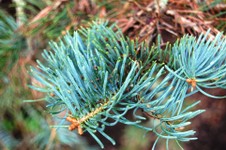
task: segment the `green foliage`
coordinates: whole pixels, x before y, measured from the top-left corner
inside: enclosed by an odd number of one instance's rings
[[[222,8],[224,9],[220,8],[226,4],[226,1],[224,0],[212,0],[214,1],[209,2],[211,1],[203,1],[198,3],[199,7],[200,10],[204,12],[204,13],[209,12],[206,16],[208,17],[204,20],[218,20],[214,25],[218,30],[223,31],[225,32],[226,30],[226,24],[224,20],[226,12],[224,8]]]
[[[207,11],[212,8],[216,6],[217,4],[221,4],[226,2],[223,0],[214,0],[210,3],[211,2],[202,1],[198,3],[200,7],[199,9],[201,9],[203,11]]]
[[[42,55],[46,61],[45,65],[38,61],[38,69],[31,67],[31,75],[38,80],[44,86],[40,87],[35,85],[31,86],[34,89],[46,93],[45,99],[48,103],[49,112],[54,116],[58,117],[61,112],[65,113],[59,126],[61,128],[63,123],[71,130],[78,129],[78,133],[88,132],[103,149],[104,146],[100,138],[96,135],[96,131],[115,145],[115,142],[105,131],[106,126],[113,126],[119,122],[128,125],[136,126],[145,130],[154,132],[158,137],[153,147],[153,150],[159,138],[166,139],[166,149],[169,149],[169,140],[174,140],[178,143],[197,139],[194,135],[195,131],[187,129],[187,126],[192,123],[188,121],[203,112],[205,110],[191,110],[200,102],[198,101],[185,107],[184,104],[185,98],[199,91],[204,94],[211,97],[218,98],[208,94],[201,89],[201,87],[207,88],[224,87],[225,75],[225,41],[220,33],[214,41],[207,40],[208,33],[199,37],[197,41],[193,36],[186,36],[179,40],[173,45],[171,50],[167,52],[161,49],[159,45],[150,47],[145,43],[139,43],[124,37],[120,29],[114,26],[114,25],[107,27],[107,23],[92,23],[89,28],[83,28],[72,35],[68,34],[59,43],[51,42],[51,51],[44,51]],[[125,117],[129,110],[133,110],[134,119],[131,120]],[[143,127],[142,122],[148,119],[152,119],[152,124]],[[65,119],[72,124],[65,123]],[[167,49],[171,48],[169,44]]]
[[[79,1],[75,1],[71,0],[65,1],[64,0],[60,1],[48,1],[42,0],[38,1],[34,0],[25,0],[26,4],[25,9],[26,12],[28,12],[25,17],[30,19],[23,27],[23,31],[26,35],[31,37],[35,36],[40,35],[44,38],[51,39],[56,39],[67,31],[71,31],[73,29],[78,27],[75,27],[79,24],[81,20],[85,22],[84,20],[88,20],[92,17],[94,17],[92,15],[84,11],[78,10],[79,5]]]
[[[19,142],[19,141],[13,138],[7,131],[3,130],[2,131],[0,126],[0,140],[1,138],[0,143],[0,148],[3,149],[11,149],[15,148],[15,147]]]
[[[0,77],[2,81],[3,82],[7,82],[7,79],[3,78],[6,74],[12,67],[15,61],[18,59],[19,51],[23,50],[26,46],[26,44],[24,39],[17,31],[16,33],[17,27],[17,25],[14,19],[4,11],[0,10],[0,53],[0,58],[1,56],[0,63]]]

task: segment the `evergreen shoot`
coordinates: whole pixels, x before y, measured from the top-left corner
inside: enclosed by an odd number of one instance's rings
[[[45,60],[44,64],[37,60],[38,68],[31,68],[31,75],[44,86],[31,85],[33,89],[46,93],[45,101],[46,99],[49,113],[56,117],[60,114],[65,114],[60,124],[55,127],[66,127],[71,131],[76,130],[81,136],[84,132],[88,132],[97,142],[101,148],[105,147],[97,133],[110,141],[113,145],[116,144],[113,138],[105,132],[108,126],[114,126],[118,123],[135,126],[155,133],[158,137],[153,147],[153,149],[160,138],[165,139],[166,143],[166,149],[169,149],[169,140],[174,140],[178,143],[197,139],[194,135],[196,132],[186,127],[191,124],[190,120],[205,111],[203,110],[193,110],[200,101],[193,103],[185,104],[185,98],[189,97],[197,92],[200,92],[207,96],[214,98],[221,98],[226,96],[215,96],[205,92],[204,88],[225,88],[226,75],[226,41],[222,34],[218,34],[214,40],[208,39],[208,33],[200,35],[197,40],[194,36],[185,35],[182,39],[177,40],[172,46],[168,44],[165,50],[161,49],[159,43],[150,47],[146,42],[139,43],[138,40],[132,40],[123,36],[122,31],[114,25],[109,25],[105,21],[104,23],[94,22],[87,28],[83,28],[73,33],[73,35],[67,34],[63,39],[58,42],[50,42],[51,51],[45,50],[42,55]],[[133,112],[134,119],[129,119],[126,117],[129,112]],[[142,123],[146,120],[152,120],[147,127]]]

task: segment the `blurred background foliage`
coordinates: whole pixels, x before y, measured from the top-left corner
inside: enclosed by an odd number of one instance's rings
[[[72,32],[82,26],[86,27],[91,20],[104,19],[117,24],[122,30],[125,35],[131,38],[138,38],[140,42],[146,40],[150,45],[156,42],[158,33],[162,37],[161,42],[161,46],[165,46],[167,42],[173,42],[178,38],[187,33],[197,36],[201,33],[211,29],[210,36],[214,37],[219,32],[226,31],[226,0],[37,0],[0,0],[0,149],[6,150],[11,149],[23,150],[38,149],[74,149],[78,150],[93,149],[99,149],[95,142],[87,135],[80,137],[75,133],[64,129],[55,129],[49,127],[59,122],[56,120],[52,120],[46,111],[45,103],[41,101],[36,103],[24,103],[23,100],[30,99],[38,99],[42,97],[41,93],[32,90],[27,87],[31,82],[37,82],[27,74],[27,68],[30,66],[36,66],[36,58],[41,59],[40,55],[43,49],[48,49],[48,42],[52,40],[56,41],[68,32]],[[185,149],[203,149],[207,150],[211,149],[224,149],[226,140],[226,131],[224,127],[226,124],[226,102],[220,100],[214,101],[198,94],[191,99],[201,99],[203,100],[199,107],[208,110],[193,121],[193,128],[197,131],[198,141],[189,142],[185,145]],[[156,137],[152,134],[145,135],[142,130],[132,127],[125,127],[122,125],[117,125],[114,129],[109,127],[109,131],[117,141],[116,147],[111,146],[107,141],[106,149],[134,150],[139,149],[151,149]],[[223,91],[217,89],[213,91],[216,95],[220,95]],[[156,149],[164,149],[160,143]]]

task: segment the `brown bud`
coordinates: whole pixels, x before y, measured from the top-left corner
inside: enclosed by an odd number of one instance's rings
[[[83,134],[83,130],[80,125],[79,127],[78,125],[78,134],[81,135]]]
[[[53,97],[56,95],[54,93],[50,93],[50,96]]]

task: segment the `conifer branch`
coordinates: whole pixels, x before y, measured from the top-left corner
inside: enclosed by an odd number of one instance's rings
[[[108,27],[106,22],[102,23],[94,22],[87,28],[83,28],[72,35],[67,34],[59,43],[49,43],[53,51],[43,51],[43,57],[47,62],[45,65],[37,61],[39,70],[31,67],[31,73],[44,87],[30,86],[35,89],[47,93],[46,99],[51,114],[55,115],[63,111],[67,112],[64,118],[70,123],[68,130],[78,129],[80,135],[87,131],[103,149],[104,145],[96,135],[97,131],[115,145],[115,141],[108,135],[104,131],[106,126],[114,126],[119,122],[128,125],[133,125],[148,131],[153,131],[158,137],[155,146],[159,138],[166,139],[166,147],[168,147],[169,140],[184,141],[195,140],[195,131],[191,130],[186,131],[186,126],[190,124],[189,120],[205,111],[199,110],[191,111],[190,109],[197,105],[199,101],[185,107],[185,98],[190,96],[199,91],[204,94],[211,97],[218,98],[203,91],[201,88],[214,88],[216,87],[225,88],[225,61],[226,55],[225,51],[226,41],[219,34],[214,41],[206,40],[207,35],[201,35],[197,40],[193,37],[187,35],[173,45],[172,50],[167,51],[161,49],[159,45],[150,47],[145,43],[139,43],[124,37],[120,29],[113,25]],[[148,127],[142,126],[142,120],[153,119],[153,124]],[[133,110],[134,120],[129,120],[125,116],[129,110]],[[143,114],[139,115],[138,110],[142,110]],[[168,48],[172,48],[169,44]]]

